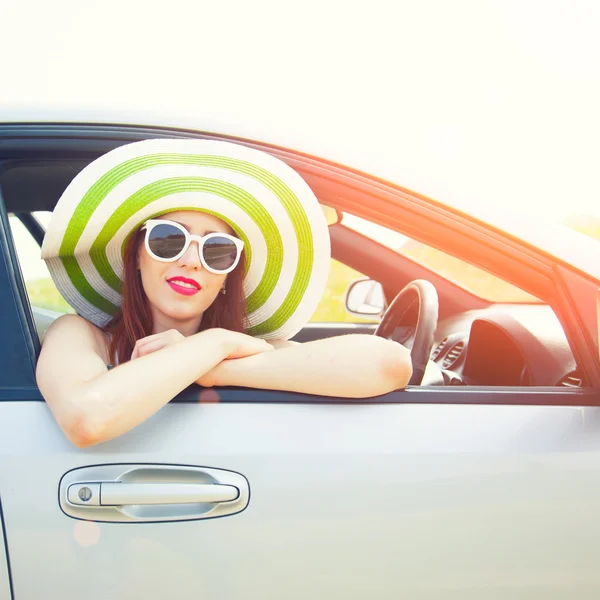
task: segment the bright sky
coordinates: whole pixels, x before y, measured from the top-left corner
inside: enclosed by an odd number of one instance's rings
[[[261,139],[261,130],[278,131],[269,141],[293,139],[298,148],[376,173],[429,196],[468,209],[479,205],[524,206],[559,219],[572,212],[600,213],[600,1],[432,0],[349,1],[305,0],[301,2],[250,0],[232,2],[108,0],[4,0],[0,5],[2,73],[0,81],[0,103],[67,102],[75,108],[84,104],[120,105],[135,110],[169,109],[181,114],[196,114],[210,131],[239,131],[240,135]]]

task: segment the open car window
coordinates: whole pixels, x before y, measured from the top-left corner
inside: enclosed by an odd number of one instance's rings
[[[412,240],[396,232],[349,215],[344,215],[344,226],[360,233],[453,281],[477,294],[492,296],[500,310],[467,311],[439,322],[431,358],[436,370],[434,382],[426,385],[505,386],[566,386],[577,380],[577,388],[584,384],[578,372],[560,323],[549,306],[541,306],[538,300],[515,287],[462,261]],[[43,338],[45,331],[58,313],[74,312],[57,290],[40,255],[40,247],[20,220],[13,214],[10,223],[39,338]],[[361,322],[359,317],[346,312],[344,300],[349,283],[363,274],[332,258],[329,281],[321,302],[311,319],[313,323],[342,323]],[[47,226],[51,212],[33,213],[42,226]],[[370,322],[377,322],[379,318],[373,317]]]

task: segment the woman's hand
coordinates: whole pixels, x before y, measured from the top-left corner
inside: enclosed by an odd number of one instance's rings
[[[219,328],[202,333],[210,333],[216,336],[217,345],[220,345],[222,360],[242,358],[274,350],[274,347],[264,340],[241,333]],[[132,354],[131,360],[145,356],[173,344],[182,342],[185,338],[178,330],[172,329],[161,333],[148,336],[137,341]],[[217,378],[219,363],[214,368],[210,370],[195,382],[204,387],[212,387],[217,384]]]
[[[169,330],[142,338],[137,341],[131,356],[131,360],[144,356],[170,345],[180,342],[186,338],[176,329],[171,329]]]
[[[204,387],[212,387],[218,384],[218,376],[222,366],[230,359],[239,359],[274,350],[273,346],[264,340],[244,334],[223,329],[215,329],[214,332],[226,355],[224,360],[197,380],[197,384]]]
[[[260,338],[256,338],[249,335],[224,329],[217,329],[216,331],[220,342],[226,353],[225,359],[235,359],[242,358],[267,351],[274,350],[274,347],[264,340]]]
[[[215,329],[212,330],[217,337],[217,343],[221,345],[225,353],[225,359],[233,359],[240,358],[275,349],[264,340],[240,333],[224,329]],[[139,339],[135,344],[131,359],[139,358],[173,344],[180,342],[186,338],[177,330],[173,329]]]

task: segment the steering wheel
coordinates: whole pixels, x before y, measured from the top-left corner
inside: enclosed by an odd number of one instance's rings
[[[438,296],[435,287],[429,282],[425,280],[414,280],[405,286],[396,296],[386,311],[374,334],[398,342],[411,350],[411,358],[413,370],[409,385],[420,385],[431,354],[438,317]],[[408,312],[411,323],[403,322]]]

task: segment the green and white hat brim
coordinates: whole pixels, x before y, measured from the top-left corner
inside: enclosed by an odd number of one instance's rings
[[[248,315],[248,334],[267,339],[288,339],[300,330],[312,316],[324,291],[329,271],[330,243],[328,228],[322,209],[309,186],[291,167],[271,155],[238,144],[207,140],[160,139],[138,142],[119,147],[94,161],[80,172],[66,189],[56,206],[42,246],[42,256],[59,291],[76,312],[101,328],[106,324],[121,304],[124,248],[129,235],[147,220],[176,210],[198,210],[209,213],[228,223],[245,244],[247,267],[244,284]]]

